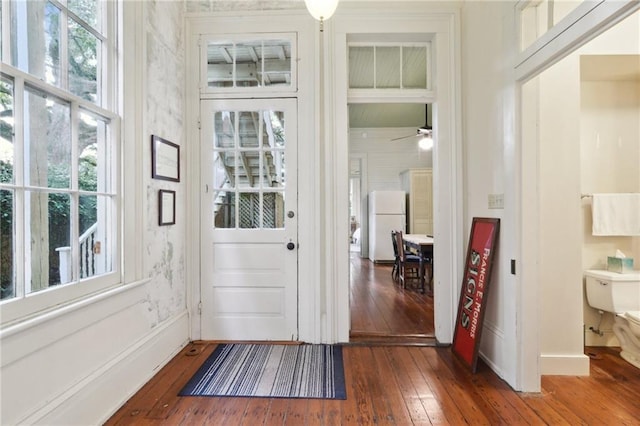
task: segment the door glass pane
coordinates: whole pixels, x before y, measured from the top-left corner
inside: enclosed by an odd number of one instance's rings
[[[376,47],[376,88],[400,88],[400,47],[395,46],[393,47]]]
[[[25,140],[26,144],[25,153],[25,180],[29,185],[34,186],[57,188],[70,188],[71,141],[70,132],[70,106],[50,96],[49,97],[33,89],[27,89],[25,103]]]
[[[238,113],[239,119],[239,146],[242,148],[256,148],[259,146],[258,141],[259,117],[259,113],[255,111],[244,111]]]
[[[284,192],[265,192],[263,195],[263,228],[269,229],[284,228]]]
[[[213,180],[214,188],[218,190],[221,189],[229,189],[235,187],[235,176],[234,172],[235,164],[235,158],[233,153],[229,152],[214,152],[213,157],[214,158],[213,165]]]
[[[239,228],[260,228],[260,193],[253,193],[241,192],[239,195]]]
[[[27,286],[26,293],[35,292],[56,284],[69,282],[73,279],[72,275],[73,265],[71,257],[70,240],[71,229],[70,218],[70,194],[58,193],[34,192],[27,192],[25,202],[29,237],[25,240],[30,241],[29,247],[31,263],[30,268],[30,286]]]
[[[263,174],[264,178],[263,186],[273,188],[285,188],[285,170],[284,151],[278,150],[274,150],[272,151],[265,151],[263,163],[264,170]]]
[[[235,228],[235,192],[231,191],[217,191],[214,195],[214,228]]]
[[[402,82],[403,88],[427,89],[427,56],[426,47],[403,47],[402,50],[403,53],[402,58]]]
[[[13,82],[2,78],[0,81],[0,183],[12,183],[14,180],[13,168],[14,162],[14,119]]]
[[[259,185],[259,171],[260,167],[259,160],[259,150],[252,150],[250,151],[243,151],[239,153],[240,164],[238,165],[236,177],[237,187],[241,188],[256,187]]]
[[[262,142],[264,147],[285,147],[285,119],[283,111],[264,111],[263,115],[264,115],[263,129]]]
[[[349,48],[349,88],[374,88],[374,72],[375,68],[374,59],[374,47],[363,47],[353,46]]]
[[[70,18],[68,28],[69,46],[69,90],[81,98],[100,104],[100,76],[97,70],[101,69],[99,62],[100,43],[96,37]]]
[[[233,148],[235,145],[235,113],[228,111],[219,111],[215,113],[214,120],[214,148]]]
[[[13,239],[15,234],[14,229],[14,221],[15,213],[13,192],[8,190],[0,190],[0,300],[15,297],[14,264],[14,260],[15,256]]]

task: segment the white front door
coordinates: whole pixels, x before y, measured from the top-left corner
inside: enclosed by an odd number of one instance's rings
[[[202,340],[294,340],[298,339],[297,205],[297,120],[295,99],[235,99],[231,100],[201,100],[201,177],[203,189],[201,203],[201,260]]]

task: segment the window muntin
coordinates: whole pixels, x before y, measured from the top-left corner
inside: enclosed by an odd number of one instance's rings
[[[291,59],[295,57],[295,39],[293,34],[274,34],[262,37],[238,37],[228,40],[212,39],[201,42],[204,57],[202,75],[202,92],[242,92],[259,90],[270,91],[291,91],[296,89],[296,61]]]
[[[113,97],[117,73],[115,58],[108,60],[107,52],[116,52],[115,39],[106,38],[106,29],[116,35],[117,23],[106,18],[118,16],[115,9],[119,3],[95,0],[39,1],[4,1],[2,13],[11,15],[12,20],[2,19],[2,39],[11,42],[3,44],[0,89],[0,261],[1,300],[4,321],[10,321],[51,306],[58,305],[120,282],[117,253],[119,221],[118,208],[118,157],[119,147],[117,111],[106,109],[100,105],[118,105]]]

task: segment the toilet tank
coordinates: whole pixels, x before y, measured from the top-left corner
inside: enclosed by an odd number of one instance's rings
[[[636,311],[640,310],[640,271],[636,271],[629,273],[618,273],[602,270],[588,270],[584,272],[586,280],[586,292],[588,304],[594,308],[609,312],[621,313],[629,311]]]

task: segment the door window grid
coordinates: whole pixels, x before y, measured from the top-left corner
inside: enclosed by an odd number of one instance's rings
[[[219,111],[214,114],[214,139],[213,144],[214,174],[213,179],[216,190],[214,198],[214,227],[243,229],[250,228],[272,229],[284,227],[284,196],[286,184],[285,165],[284,113],[275,111],[263,110],[259,111]]]

